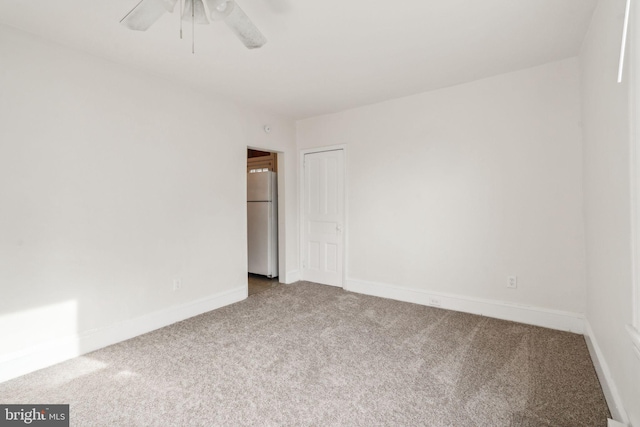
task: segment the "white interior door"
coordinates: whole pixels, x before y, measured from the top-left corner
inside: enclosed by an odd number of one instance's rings
[[[345,216],[344,205],[344,150],[328,151],[304,154],[303,219],[303,279],[313,282],[343,287],[344,221]]]

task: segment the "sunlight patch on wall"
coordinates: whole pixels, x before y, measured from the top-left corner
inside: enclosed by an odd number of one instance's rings
[[[77,319],[77,302],[74,300],[20,311],[12,313],[0,315],[0,330],[3,338],[0,342],[0,356],[17,352],[56,341],[75,338],[78,330]]]

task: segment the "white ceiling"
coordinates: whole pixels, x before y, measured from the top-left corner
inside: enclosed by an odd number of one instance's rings
[[[131,31],[119,24],[120,20],[139,0],[1,0],[0,5],[0,22],[120,63],[190,84],[195,87],[294,118],[305,118],[453,85],[577,55],[597,0],[342,0],[235,0],[269,40],[263,48],[247,50],[222,22],[195,27],[195,56],[191,52],[191,27],[186,25],[184,39],[180,41],[178,11],[164,16],[146,32]]]

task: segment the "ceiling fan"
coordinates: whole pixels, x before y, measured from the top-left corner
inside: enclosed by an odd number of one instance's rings
[[[258,48],[264,45],[267,40],[237,4],[234,0],[196,0],[184,0],[184,8],[181,13],[182,20],[197,24],[208,24],[210,19],[214,21],[223,21],[248,49]],[[131,30],[145,31],[163,15],[168,12],[172,13],[178,0],[142,0],[119,22]],[[204,1],[208,5],[205,9]]]

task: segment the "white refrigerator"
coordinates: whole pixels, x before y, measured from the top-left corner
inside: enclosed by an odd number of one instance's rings
[[[278,276],[278,224],[277,189],[277,177],[275,172],[264,172],[247,173],[247,212],[248,234],[248,273],[263,275],[271,278]]]

